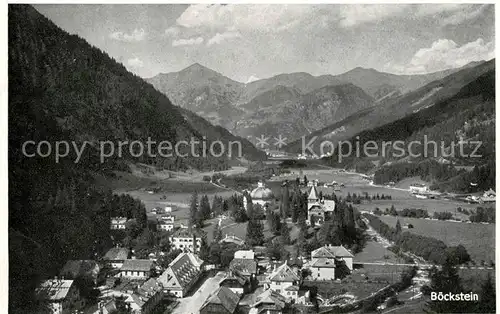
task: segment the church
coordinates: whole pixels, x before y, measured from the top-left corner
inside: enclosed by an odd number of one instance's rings
[[[319,226],[324,222],[327,215],[332,215],[335,210],[335,201],[331,200],[326,200],[320,199],[317,189],[317,184],[315,183],[311,186],[308,197],[308,208],[307,206],[308,211],[307,224],[313,226]]]
[[[259,204],[264,208],[269,204],[270,204],[274,197],[272,190],[266,187],[265,187],[264,183],[259,181],[257,187],[251,191],[250,195],[252,204]],[[243,200],[244,209],[247,210],[248,202],[248,201],[247,197],[244,197]]]

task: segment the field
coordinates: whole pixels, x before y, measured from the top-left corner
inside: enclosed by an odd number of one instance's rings
[[[384,215],[379,218],[389,225],[395,227],[398,218],[402,225],[411,223],[415,228],[403,230],[422,235],[432,237],[441,240],[450,246],[461,244],[466,248],[472,259],[477,262],[495,260],[495,224],[473,224],[445,221],[399,217]]]
[[[401,262],[394,253],[385,248],[381,243],[370,240],[371,241],[367,241],[366,245],[361,252],[355,254],[354,262],[357,263],[367,262],[371,263],[378,262],[383,262],[394,263]]]

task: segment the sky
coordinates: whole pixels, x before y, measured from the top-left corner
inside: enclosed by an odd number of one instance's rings
[[[128,70],[144,78],[155,76],[159,73],[176,72],[194,63],[199,63],[233,79],[244,83],[260,78],[265,78],[282,73],[305,72],[315,75],[343,73],[356,67],[372,68],[385,72],[400,74],[416,74],[433,72],[462,66],[473,61],[488,60],[494,57],[494,4],[369,4],[274,5],[258,4],[203,4],[189,5],[167,4],[129,5],[61,4],[57,5],[39,4],[35,8],[69,33],[79,35],[126,66]]]

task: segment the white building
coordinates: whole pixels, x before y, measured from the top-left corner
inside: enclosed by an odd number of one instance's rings
[[[123,265],[120,269],[120,277],[124,277],[132,279],[145,279],[150,278],[153,267],[153,261],[149,260],[137,259],[129,259],[124,261]]]
[[[195,229],[181,228],[176,230],[170,239],[172,244],[175,248],[186,252],[190,252],[194,253],[200,248],[201,244],[201,240],[203,236],[204,236],[202,232]]]
[[[175,296],[176,297],[181,298],[185,297],[187,293],[200,277],[202,270],[203,261],[196,255],[192,253],[181,253],[170,263],[167,269],[158,279],[164,288],[164,292]]]
[[[111,230],[125,230],[126,228],[127,217],[112,217],[111,220]]]
[[[159,220],[158,224],[158,228],[162,231],[170,231],[174,229],[174,225],[175,217],[173,216],[162,216]]]
[[[430,190],[428,188],[426,185],[422,184],[411,184],[409,188],[411,193],[415,194],[426,193]]]
[[[255,257],[255,252],[254,254],[253,250],[239,250],[234,253],[234,258],[237,259],[249,259],[253,260]]]
[[[285,263],[277,268],[268,276],[267,280],[269,283],[269,289],[280,294],[285,297],[289,299],[297,300],[299,294],[299,290],[300,278],[289,266],[285,260]]]
[[[335,260],[340,261],[344,261],[346,265],[351,272],[353,269],[353,256],[344,246],[338,246],[326,245],[311,252],[311,260],[309,265],[323,265],[315,268],[328,268],[326,269],[316,269],[316,274],[320,272],[320,276],[313,276],[314,278],[318,277],[322,278],[327,277],[331,277],[332,280],[335,276],[334,272],[335,264]],[[332,265],[333,263],[333,269],[330,269]],[[333,275],[331,272],[333,270]]]

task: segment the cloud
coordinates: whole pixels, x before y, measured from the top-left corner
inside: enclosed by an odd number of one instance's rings
[[[364,4],[366,5],[359,4],[354,5],[346,5],[340,6],[339,18],[340,18],[339,22],[340,26],[344,27],[348,27],[363,23],[377,21],[389,17],[397,15],[403,12],[408,9],[408,5],[392,5],[390,4],[382,5]]]
[[[270,5],[258,4],[254,5],[234,4],[222,5],[216,4],[212,5],[208,4],[196,4],[190,6],[181,14],[177,20],[177,24],[187,28],[193,28],[208,27],[219,30],[233,28],[238,30],[264,32],[275,31],[279,28],[283,28],[292,23],[297,19],[306,16],[308,12],[314,11],[316,6],[306,5]]]
[[[237,38],[241,38],[241,34],[239,32],[235,31],[225,31],[227,32],[220,33],[216,33],[213,37],[208,40],[207,45],[208,46],[210,46],[214,44],[219,44],[224,41],[230,39]]]
[[[443,25],[458,24],[482,14],[489,5],[451,4],[346,4],[303,5],[297,4],[292,5],[236,4],[221,5],[217,4],[196,4],[188,7],[179,17],[176,21],[178,25],[188,28],[205,28],[213,30],[224,30],[232,27],[240,31],[263,32],[279,32],[301,27],[308,26],[324,28],[330,25],[334,25],[347,28],[369,23],[374,23],[388,18],[411,19],[418,19],[433,16],[442,19]]]
[[[135,58],[128,59],[127,62],[128,65],[134,68],[142,68],[144,65],[143,61],[138,58],[139,57],[135,57]]]
[[[135,29],[129,34],[120,31],[114,32],[109,35],[110,38],[118,41],[129,42],[137,42],[142,41],[146,38],[147,34],[144,30],[144,29],[140,28],[142,29]]]
[[[169,36],[170,37],[175,37],[180,33],[180,29],[178,27],[174,26],[170,27],[165,30],[165,35]]]
[[[494,41],[486,42],[481,38],[479,38],[475,41],[459,46],[453,40],[445,39],[440,39],[434,42],[430,48],[423,48],[417,51],[409,63],[405,65],[388,63],[384,69],[391,72],[409,74],[416,74],[440,71],[448,69],[461,67],[473,61],[489,60],[494,58]]]
[[[195,38],[183,39],[179,39],[172,41],[172,46],[176,47],[177,46],[186,46],[199,45],[203,43],[204,41],[205,40],[201,37],[197,37]]]

